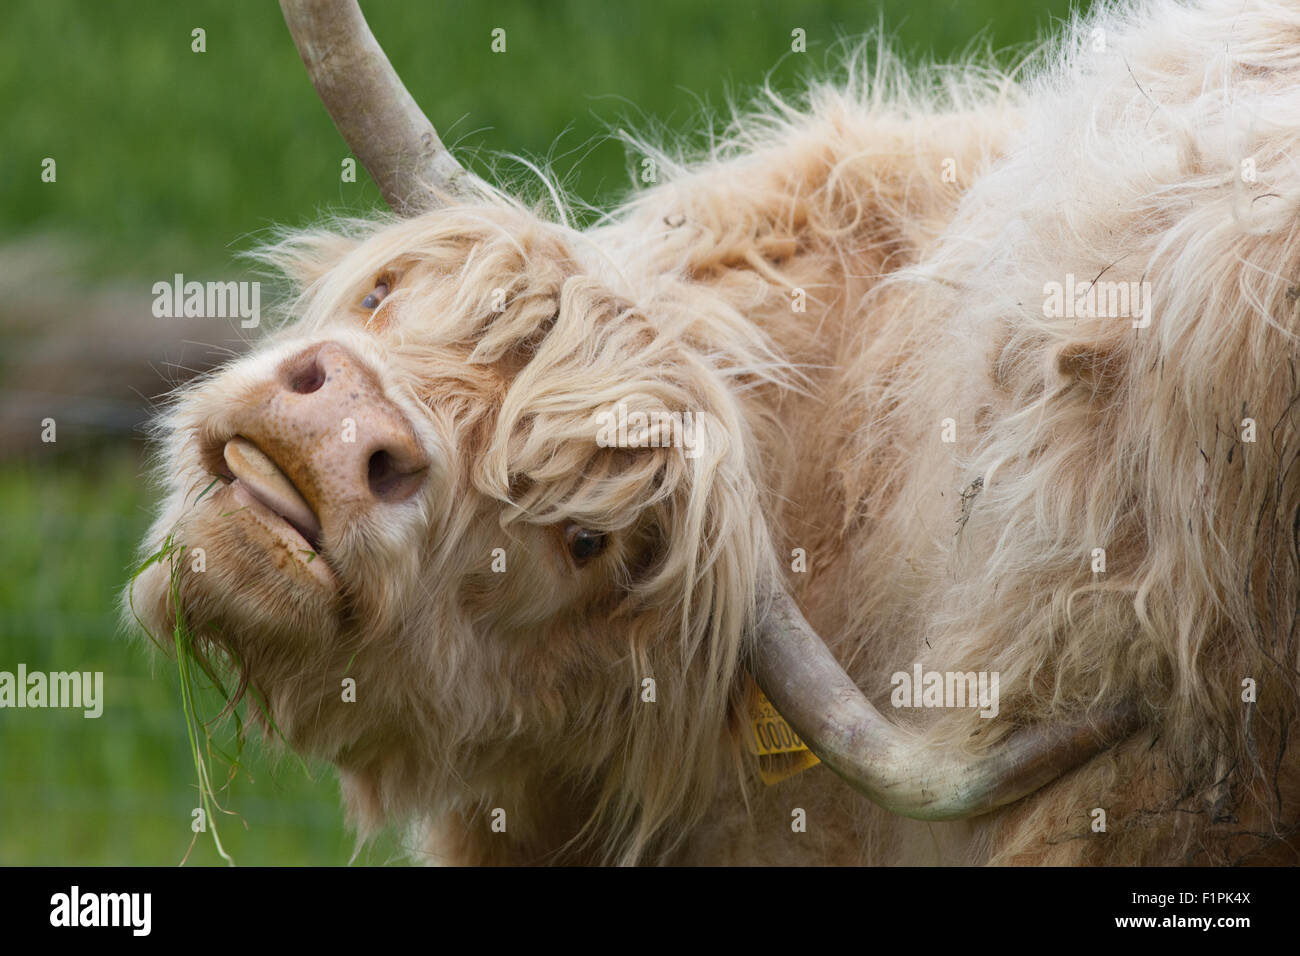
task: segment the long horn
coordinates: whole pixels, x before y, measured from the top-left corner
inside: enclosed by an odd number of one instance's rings
[[[755,632],[755,678],[769,699],[819,758],[865,796],[891,812],[918,819],[945,820],[972,817],[1025,797],[1139,728],[1141,724],[1136,706],[1116,710],[1089,724],[1039,724],[1016,730],[986,756],[972,756],[937,750],[920,742],[919,736],[895,726],[873,707],[812,629],[785,588],[774,583],[760,597],[761,622]]]
[[[439,204],[438,192],[454,196],[471,193],[474,177],[455,160],[403,84],[371,32],[355,0],[279,0],[282,13],[311,81],[342,137],[376,182],[389,206],[401,216],[412,216]]]

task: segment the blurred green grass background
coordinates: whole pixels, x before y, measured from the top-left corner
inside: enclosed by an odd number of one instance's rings
[[[305,224],[328,212],[362,213],[379,205],[378,193],[361,170],[356,184],[340,182],[340,162],[348,154],[312,91],[274,3],[27,0],[7,6],[0,51],[0,249],[12,251],[42,244],[70,250],[65,274],[40,278],[72,290],[233,268],[232,259],[274,224]],[[1069,0],[916,0],[718,3],[678,0],[437,3],[393,2],[363,4],[373,30],[412,92],[459,154],[480,169],[523,170],[503,155],[513,153],[546,160],[578,197],[604,208],[628,188],[630,161],[608,131],[622,127],[686,133],[699,128],[701,112],[747,96],[767,78],[777,90],[798,90],[801,75],[826,72],[842,45],[882,25],[908,57],[952,58],[980,39],[1001,50],[1032,43],[1070,11]],[[190,843],[190,811],[197,803],[174,664],[120,633],[115,605],[149,515],[140,440],[67,431],[38,452],[0,457],[0,670],[103,670],[107,704],[98,721],[62,710],[0,710],[0,864],[176,864]],[[252,742],[243,774],[224,801],[243,817],[218,820],[225,846],[240,864],[347,864],[355,846],[343,823],[336,778],[326,766],[303,767]],[[357,863],[402,862],[400,836],[394,833],[361,850]],[[190,863],[220,863],[208,835],[200,836]],[[490,52],[490,33],[497,26],[507,30],[507,53]],[[791,29],[807,32],[808,54],[790,54]],[[57,161],[57,183],[39,181],[44,157]],[[206,53],[191,52],[191,30],[206,30]],[[0,304],[0,334],[19,326]],[[0,392],[13,369],[0,360]],[[209,694],[205,714],[220,707]]]

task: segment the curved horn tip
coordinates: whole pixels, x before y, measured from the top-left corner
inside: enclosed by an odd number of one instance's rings
[[[441,205],[441,197],[469,198],[478,192],[479,180],[455,160],[404,85],[369,28],[356,0],[279,0],[283,16],[316,92],[345,142],[367,170],[391,208],[403,217],[415,215]]]
[[[765,581],[760,586],[757,603],[761,616],[752,633],[755,678],[773,704],[820,759],[864,795],[891,812],[920,819],[949,820],[975,816],[1001,807],[1036,791],[1141,727],[1140,708],[1130,703],[1115,708],[1091,722],[1034,724],[1014,731],[988,755],[976,756],[940,751],[890,721],[875,708],[848,675],[807,621],[781,581]]]

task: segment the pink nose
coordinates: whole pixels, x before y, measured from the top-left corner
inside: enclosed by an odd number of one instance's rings
[[[254,397],[255,403],[238,423],[238,432],[258,446],[284,472],[313,509],[327,533],[337,521],[345,521],[374,506],[401,502],[421,491],[429,464],[403,412],[384,395],[376,376],[355,354],[336,342],[316,344],[283,362],[272,379]]]

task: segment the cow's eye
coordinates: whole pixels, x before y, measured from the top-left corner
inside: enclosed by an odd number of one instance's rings
[[[386,281],[380,281],[376,285],[371,293],[366,296],[362,301],[362,306],[367,309],[375,309],[389,293],[389,283]]]
[[[606,542],[606,535],[583,528],[576,524],[571,523],[565,529],[564,534],[566,543],[573,558],[579,565],[584,564],[596,557],[604,550]]]

